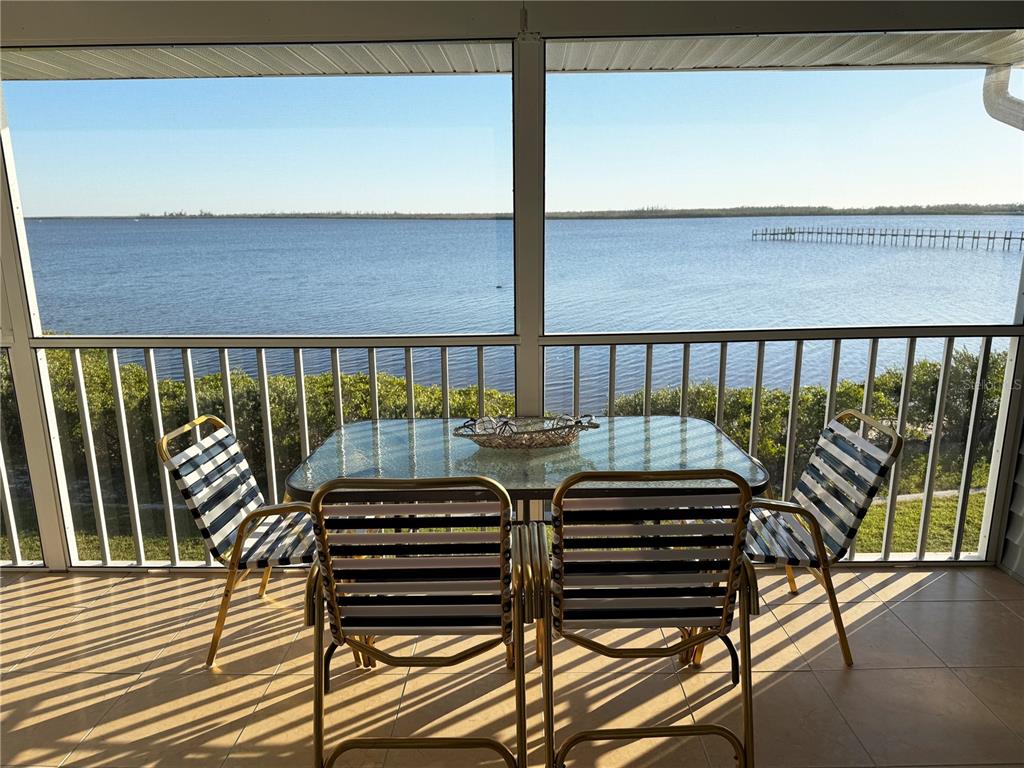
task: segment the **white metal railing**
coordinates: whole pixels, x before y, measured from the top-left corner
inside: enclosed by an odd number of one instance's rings
[[[780,479],[774,480],[776,492],[787,498],[803,468],[797,464],[801,393],[808,385],[802,384],[805,344],[810,341],[830,341],[823,419],[825,424],[837,413],[843,341],[857,340],[866,345],[866,369],[857,384],[863,391],[857,406],[869,414],[873,412],[880,339],[904,342],[898,399],[891,423],[903,435],[910,426],[926,435],[927,447],[923,488],[912,495],[920,500],[919,518],[916,523],[916,544],[911,551],[894,545],[899,513],[903,515],[904,459],[897,461],[890,476],[887,493],[875,502],[883,521],[881,542],[877,552],[851,552],[849,558],[861,560],[984,560],[993,521],[993,498],[999,478],[996,463],[998,444],[995,440],[989,456],[981,457],[979,436],[983,428],[987,406],[985,399],[994,340],[1008,348],[1019,343],[1020,325],[774,330],[708,331],[655,334],[561,334],[544,336],[543,344],[547,350],[571,349],[571,386],[573,411],[579,413],[583,404],[581,395],[582,361],[606,355],[608,379],[605,413],[622,415],[621,395],[638,395],[640,414],[652,415],[654,357],[656,349],[672,350],[681,362],[677,400],[679,416],[695,415],[692,400],[694,377],[691,361],[695,344],[717,345],[717,377],[713,378],[715,395],[714,409],[703,415],[723,427],[727,396],[726,375],[731,344],[755,344],[750,379],[749,422],[740,434],[731,435],[756,457],[763,433],[763,399],[766,343],[790,344],[792,367],[783,439],[785,448]],[[935,499],[950,492],[938,488],[946,410],[955,346],[967,339],[978,345],[974,377],[949,551],[933,551],[928,548]],[[907,424],[920,339],[937,340],[942,344],[937,385],[929,424]],[[993,462],[977,552],[966,552],[964,546],[974,470],[982,457]],[[618,386],[622,346],[643,350],[642,382],[624,394]],[[995,432],[1000,433],[1008,418],[1014,418],[1009,397],[1001,400]],[[1005,393],[1018,390],[1009,356],[1001,385]],[[569,360],[565,353],[557,359]]]
[[[291,346],[291,371],[271,373],[267,352],[288,350],[282,338],[226,337],[222,338],[86,337],[47,337],[37,339],[32,343],[53,357],[69,355],[71,368],[70,382],[52,380],[52,387],[72,387],[77,414],[65,414],[81,427],[81,439],[64,445],[65,465],[78,460],[89,483],[80,483],[73,501],[79,528],[83,523],[82,510],[91,502],[97,547],[84,547],[80,541],[74,564],[196,565],[194,546],[192,558],[181,555],[182,538],[195,538],[196,532],[182,522],[181,506],[166,469],[154,462],[154,439],[179,424],[168,422],[168,403],[162,401],[161,386],[170,380],[184,386],[184,414],[178,399],[176,422],[196,417],[200,410],[194,352],[204,351],[206,375],[219,375],[220,402],[211,410],[237,431],[241,422],[255,427],[247,451],[263,453],[255,469],[268,501],[281,501],[284,440],[296,440],[288,454],[299,459],[315,448],[310,419],[311,396],[306,385],[311,375],[330,377],[329,406],[332,412],[329,422],[316,424],[321,436],[355,418],[382,418],[380,351],[399,351],[404,361],[404,404],[395,402],[393,388],[386,415],[414,418],[423,410],[417,405],[417,389],[421,384],[414,366],[414,351],[431,350],[440,364],[427,384],[437,388],[441,407],[430,416],[482,416],[487,408],[486,352],[508,347],[515,336],[449,337],[407,337],[376,346],[365,346],[366,369],[355,374],[368,387],[366,412],[345,411],[347,392],[342,369],[342,350],[355,351],[368,341],[378,345],[384,339],[322,338],[288,339],[316,346]],[[111,477],[99,464],[90,402],[98,393],[88,385],[83,363],[84,357],[105,358],[105,395],[112,403],[123,497],[111,498]],[[146,390],[146,419],[128,410],[124,377],[126,364],[144,367]],[[294,386],[294,428],[283,436],[276,404],[272,402],[274,379],[283,375],[288,386]],[[116,507],[131,533],[131,558],[114,554],[111,546],[110,513]],[[453,348],[466,349],[474,356],[462,373],[473,375],[473,383],[453,389],[448,356]],[[254,380],[258,392],[253,412],[241,413],[231,378],[242,373]],[[238,349],[253,355],[255,371],[239,366],[231,354]],[[310,374],[306,355],[313,350],[323,351],[321,368]],[[180,353],[181,370],[162,377],[157,369],[162,359],[165,368]],[[144,489],[154,490],[154,481],[160,494],[150,493],[152,503],[146,504]],[[451,401],[457,392],[462,406],[457,412]],[[162,534],[145,536],[162,522]],[[205,391],[208,411],[211,382],[207,381]],[[208,552],[201,555],[206,565],[213,564]],[[75,471],[65,471],[71,481],[77,479]],[[83,531],[69,530],[71,539]],[[322,414],[325,403],[315,400]]]

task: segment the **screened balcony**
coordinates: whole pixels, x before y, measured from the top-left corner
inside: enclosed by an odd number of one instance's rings
[[[846,407],[873,413],[908,438],[909,448],[872,506],[855,546],[834,571],[856,665],[844,667],[821,589],[808,574],[791,595],[783,571],[761,571],[762,614],[753,621],[757,761],[763,765],[1013,765],[1024,755],[1021,648],[1024,644],[1024,393],[1024,268],[991,286],[991,302],[1006,311],[987,316],[983,291],[966,319],[934,323],[881,317],[784,328],[724,306],[707,326],[593,330],[555,313],[558,212],[544,205],[554,174],[545,160],[554,77],[586,78],[597,73],[977,71],[985,86],[975,94],[992,123],[1024,130],[1024,108],[1009,83],[1024,59],[1022,24],[996,5],[928,13],[919,22],[813,9],[808,17],[757,10],[728,30],[701,10],[688,22],[677,9],[595,9],[589,20],[573,9],[499,3],[476,12],[440,7],[431,19],[410,8],[406,19],[363,10],[341,23],[334,11],[271,11],[234,26],[194,9],[166,28],[168,8],[114,29],[108,9],[58,18],[30,5],[7,10],[0,62],[3,83],[373,76],[492,75],[508,79],[510,213],[495,237],[506,323],[498,331],[420,333],[374,318],[358,333],[306,333],[294,326],[196,333],[189,324],[154,330],[147,317],[126,332],[48,333],[42,253],[36,260],[15,170],[19,137],[3,124],[3,251],[0,596],[3,766],[308,764],[312,641],[302,616],[303,570],[278,568],[263,599],[256,578],[241,583],[215,668],[203,662],[224,578],[152,447],[160,435],[202,413],[216,414],[235,430],[268,503],[284,499],[288,474],[335,430],[360,421],[568,413],[610,417],[670,415],[711,421],[769,471],[773,496],[789,498],[823,425]],[[513,735],[512,683],[501,653],[450,672],[358,667],[339,653],[328,710],[329,739],[373,735]],[[671,658],[613,666],[556,642],[562,699],[557,730],[739,720],[724,653],[710,652],[696,669]],[[984,254],[1019,257],[1022,232],[918,229],[901,234],[803,232],[801,245],[906,238],[901,245],[945,252],[968,283]],[[586,747],[574,755],[576,766],[730,765],[713,743],[695,739]],[[442,752],[356,752],[343,765],[453,764]],[[529,652],[529,765],[542,764],[538,668]],[[611,641],[670,643],[661,630]],[[407,637],[395,646],[410,651],[437,641]],[[895,274],[890,290],[912,293],[917,286]],[[850,305],[876,286],[850,288]],[[489,764],[487,753],[473,754],[467,764]],[[331,34],[304,27],[316,18]],[[543,517],[543,503],[524,510]]]

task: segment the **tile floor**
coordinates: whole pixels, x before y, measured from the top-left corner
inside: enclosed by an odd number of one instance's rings
[[[4,766],[247,766],[308,766],[311,761],[311,636],[302,623],[302,577],[276,576],[265,600],[256,597],[257,579],[244,582],[233,606],[215,670],[203,664],[219,596],[220,579],[185,575],[60,575],[0,574],[0,763]],[[808,577],[800,577],[801,593],[790,596],[782,572],[761,572],[762,614],[753,621],[753,641],[757,764],[761,767],[1024,765],[1024,586],[994,569],[900,569],[841,571],[837,582],[857,667],[843,667],[821,589]],[[514,745],[512,680],[497,652],[452,670],[355,669],[349,654],[338,652],[327,702],[327,744],[356,735],[489,735]],[[556,732],[607,726],[709,722],[739,725],[736,690],[728,684],[728,659],[720,647],[709,647],[700,668],[679,669],[674,659],[610,661],[560,641],[556,645]],[[603,742],[575,750],[570,765],[599,767],[729,766],[731,757],[715,742],[693,738],[618,744]],[[499,765],[486,751],[352,751],[338,765],[418,768]],[[530,766],[541,765],[540,677],[531,655],[528,681]],[[604,636],[609,643],[666,643],[667,632],[621,632]],[[438,646],[438,640],[395,639],[388,644],[397,653]]]

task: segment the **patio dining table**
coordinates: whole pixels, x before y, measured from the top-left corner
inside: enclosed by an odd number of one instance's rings
[[[460,419],[426,419],[353,422],[338,429],[292,472],[285,482],[289,498],[307,502],[321,484],[336,478],[410,478],[472,476],[484,475],[504,485],[514,502],[550,500],[557,486],[566,478],[579,471],[654,471],[688,469],[717,469],[733,471],[748,482],[755,496],[768,488],[769,476],[764,467],[736,444],[719,428],[706,420],[668,416],[610,417],[599,419],[600,428],[583,432],[575,443],[565,447],[526,450],[481,448],[467,438],[452,435],[452,430],[464,422]],[[401,500],[402,491],[349,491],[332,498],[341,501]],[[612,496],[653,493],[650,484],[606,483],[597,491]],[[683,489],[671,488],[673,494],[684,492],[705,493],[729,489],[713,481],[695,481]],[[438,498],[453,499],[453,491],[437,491]],[[424,493],[420,490],[415,497],[424,501]]]

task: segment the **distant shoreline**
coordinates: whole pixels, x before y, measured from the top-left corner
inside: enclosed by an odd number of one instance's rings
[[[824,206],[778,206],[693,209],[672,209],[652,208],[621,210],[549,212],[544,217],[552,220],[725,218],[834,216],[955,215],[1024,215],[1024,202],[987,205],[957,204],[930,205],[880,206],[857,208],[835,208]],[[512,213],[402,213],[362,212],[278,213],[244,213],[214,214],[204,212],[195,214],[179,213],[95,216],[36,216],[27,218],[38,220],[117,219],[129,220],[142,219],[166,220],[174,219],[349,219],[394,220],[512,220]]]

